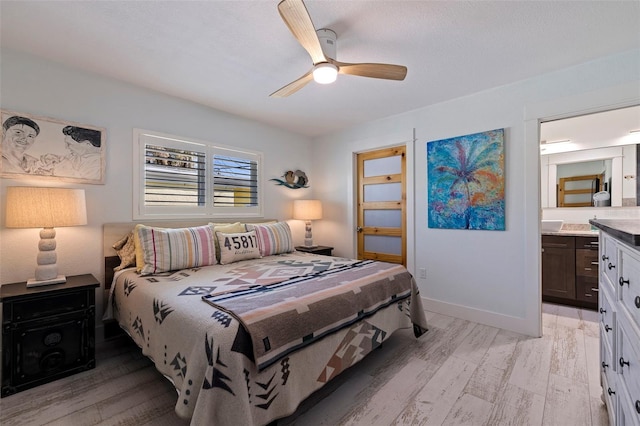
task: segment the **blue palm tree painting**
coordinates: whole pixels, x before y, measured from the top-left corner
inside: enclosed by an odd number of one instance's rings
[[[428,183],[428,228],[489,230],[505,230],[504,167],[504,128],[490,131],[430,142],[427,143]]]

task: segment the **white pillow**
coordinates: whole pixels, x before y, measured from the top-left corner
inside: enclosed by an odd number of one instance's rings
[[[230,233],[216,232],[216,237],[217,237],[220,249],[220,264],[226,264],[236,262],[241,260],[259,258],[261,257],[258,243],[255,231],[249,231],[251,232],[235,233]]]

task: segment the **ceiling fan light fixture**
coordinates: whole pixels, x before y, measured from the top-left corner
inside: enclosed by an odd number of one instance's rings
[[[322,84],[328,84],[332,83],[336,80],[338,72],[338,67],[330,63],[324,62],[318,64],[314,66],[313,73],[313,77],[315,82]]]

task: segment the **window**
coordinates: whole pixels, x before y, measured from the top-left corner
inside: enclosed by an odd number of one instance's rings
[[[261,189],[261,172],[262,154],[236,148],[136,129],[134,135],[134,219],[153,218],[192,217],[253,217],[262,216]]]

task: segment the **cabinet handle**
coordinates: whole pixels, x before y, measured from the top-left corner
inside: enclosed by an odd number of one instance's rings
[[[600,263],[596,261],[592,261],[591,263],[590,261],[591,265],[592,265],[596,266]]]
[[[621,287],[624,286],[625,282],[627,284],[629,284],[629,279],[625,280],[624,279],[622,276],[619,279],[619,283]]]
[[[610,387],[609,387],[607,391],[609,395],[611,395],[615,394],[615,391],[612,391]]]
[[[607,369],[605,368],[609,367],[609,364],[606,364],[603,360],[601,364],[603,369]]]
[[[610,270],[614,268],[615,268],[615,264],[614,266],[610,261],[608,264],[608,269]]]
[[[591,271],[592,269],[593,268],[585,267],[584,270],[587,271]]]
[[[608,332],[613,329],[606,324],[605,327],[605,331]]]
[[[636,296],[634,300],[634,301],[636,308],[640,309],[640,296]]]
[[[635,403],[635,408],[638,413],[640,413],[640,400],[636,400]]]
[[[603,314],[607,312],[606,310],[601,307],[599,310],[600,313]]]
[[[619,362],[619,363],[622,369],[624,366],[625,365],[630,366],[629,361],[625,361],[623,357],[620,357]]]
[[[591,288],[592,293],[593,292],[597,292],[595,293],[599,292],[599,288]]]
[[[603,262],[609,259],[609,257],[603,254],[601,258]]]

